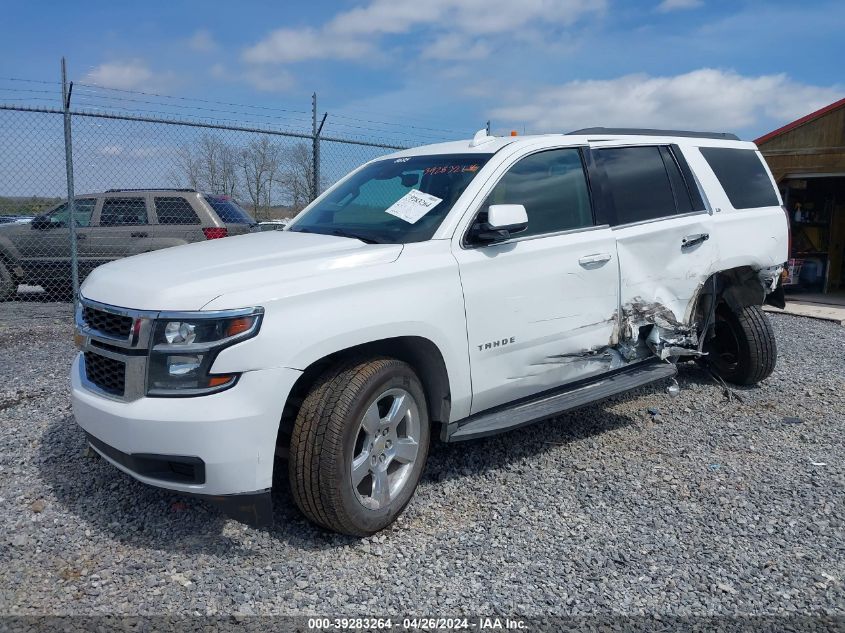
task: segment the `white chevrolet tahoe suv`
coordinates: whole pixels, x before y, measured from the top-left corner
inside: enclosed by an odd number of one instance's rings
[[[726,381],[748,385],[768,377],[776,363],[776,345],[762,303],[782,304],[781,270],[788,251],[788,225],[775,184],[755,145],[726,134],[594,128],[568,134],[497,138],[481,132],[472,139],[405,150],[367,163],[324,192],[284,229],[177,247],[109,263],[94,270],[83,285],[76,318],[78,353],[71,374],[74,413],[91,446],[111,464],[145,483],[217,501],[232,516],[257,525],[272,520],[271,491],[274,467],[287,467],[293,499],[307,517],[326,528],[353,535],[372,534],[391,523],[411,499],[424,467],[431,439],[452,443],[514,429],[627,390],[674,376],[678,359],[705,362]]]

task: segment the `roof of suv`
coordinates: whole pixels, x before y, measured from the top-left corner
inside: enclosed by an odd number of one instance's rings
[[[98,196],[128,194],[126,195],[161,194],[173,196],[182,194],[186,196],[197,195],[215,195],[193,189],[185,188],[114,188],[99,192],[78,193],[75,197],[84,197],[88,198]]]
[[[194,193],[198,193],[197,189],[189,188],[111,188],[102,193],[131,192],[173,192]]]
[[[616,141],[623,140],[632,144],[647,144],[672,142],[685,143],[695,140],[695,145],[708,145],[750,148],[756,147],[749,141],[743,141],[734,134],[689,131],[629,128],[610,128],[594,127],[566,133],[498,137],[494,136],[482,137],[480,143],[475,139],[469,139],[419,146],[398,151],[382,158],[392,158],[410,156],[448,154],[473,154],[490,155],[509,145],[518,144],[530,144],[540,140],[557,137],[574,145],[598,141]]]

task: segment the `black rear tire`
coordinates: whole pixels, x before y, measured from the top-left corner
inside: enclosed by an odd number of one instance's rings
[[[712,370],[727,382],[739,385],[753,385],[767,378],[775,369],[777,358],[777,347],[773,330],[767,317],[759,306],[747,306],[736,312],[723,302],[716,308],[715,329],[715,336],[709,340],[705,348],[708,353],[707,361]]]
[[[16,296],[18,285],[7,265],[1,258],[0,260],[0,301],[7,301],[12,299]]]
[[[412,368],[399,360],[387,358],[358,359],[346,361],[330,369],[317,380],[301,406],[294,424],[289,451],[289,481],[294,501],[306,517],[325,528],[348,535],[367,536],[379,531],[393,522],[409,502],[417,486],[426,460],[430,436],[429,420],[423,388]],[[399,434],[380,425],[375,449],[363,426],[366,413],[378,410],[385,397],[397,400],[397,411],[403,403],[391,394],[404,394],[414,406],[413,434],[407,431],[412,425],[405,419],[393,414],[403,431]],[[384,473],[380,486],[393,477],[394,484],[401,480],[401,486],[388,485],[389,493],[375,502],[379,459]],[[414,434],[417,447],[413,459],[390,455]],[[356,463],[367,463],[371,458],[373,471],[354,483],[352,471]],[[380,421],[386,425],[389,414]],[[394,477],[402,469],[399,479]]]

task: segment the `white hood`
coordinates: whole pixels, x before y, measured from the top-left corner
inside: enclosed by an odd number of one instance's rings
[[[227,293],[325,274],[337,274],[340,270],[389,263],[396,260],[402,250],[402,245],[388,244],[366,244],[354,239],[285,231],[269,231],[179,246],[118,260],[96,268],[81,287],[83,297],[115,306],[146,310],[198,310],[215,298]]]

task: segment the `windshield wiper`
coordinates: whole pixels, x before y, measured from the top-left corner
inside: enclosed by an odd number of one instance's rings
[[[333,229],[328,232],[324,232],[307,228],[299,228],[293,227],[290,232],[298,232],[322,235],[329,235],[359,240],[367,244],[378,244],[383,242],[370,237],[363,236],[353,232],[341,229]]]
[[[355,239],[359,240],[367,244],[376,244],[380,243],[379,241],[370,237],[360,235],[353,232],[348,231],[339,229],[334,229],[329,233],[334,236]]]

